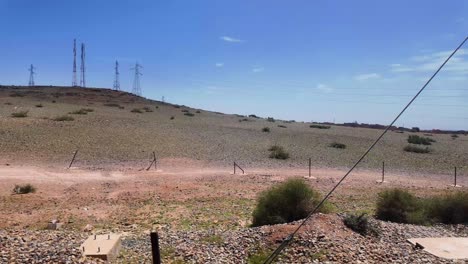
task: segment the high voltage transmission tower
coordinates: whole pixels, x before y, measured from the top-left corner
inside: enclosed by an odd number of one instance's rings
[[[77,82],[76,67],[76,39],[74,39],[73,50],[73,72],[72,83],[72,87],[74,87],[78,86]]]
[[[140,68],[144,68],[142,66],[138,64],[138,61],[135,65],[135,67],[130,69],[135,71],[134,75],[134,79],[132,91],[133,94],[140,96],[142,95],[142,93],[140,85],[140,75],[142,75],[142,73],[140,73]]]
[[[34,77],[35,71],[34,71],[35,69],[33,65],[31,64],[29,69],[27,70],[30,72],[29,79],[29,86],[35,86]]]
[[[82,87],[86,87],[85,70],[85,46],[83,42],[81,45],[81,62],[80,73],[81,71],[80,78],[80,86]]]
[[[120,87],[119,74],[119,68],[118,70],[119,64],[117,60],[115,63],[115,76],[114,80],[113,89],[117,91],[120,91]]]

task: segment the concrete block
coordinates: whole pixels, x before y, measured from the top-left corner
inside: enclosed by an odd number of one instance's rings
[[[468,260],[468,237],[439,237],[437,238],[418,238],[408,239],[408,242],[412,244],[416,247],[420,248],[429,253],[442,258],[455,260],[459,259],[463,259]]]
[[[86,258],[87,257],[98,258],[103,260],[110,261],[115,260],[119,254],[121,246],[121,234],[107,234],[105,235],[93,235],[89,237],[81,246],[81,250]]]

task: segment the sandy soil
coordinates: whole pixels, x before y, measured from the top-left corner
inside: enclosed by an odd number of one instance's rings
[[[330,190],[344,174],[344,170],[325,168],[312,168],[312,178],[307,178],[308,170],[293,168],[276,169],[266,168],[246,168],[246,175],[232,175],[232,167],[208,166],[200,161],[165,159],[160,162],[159,170],[144,170],[143,166],[118,170],[85,170],[73,166],[70,170],[44,166],[35,167],[6,165],[0,166],[0,228],[22,228],[43,229],[51,219],[58,219],[66,224],[67,229],[82,229],[87,223],[97,227],[108,228],[133,225],[137,228],[146,229],[162,225],[166,225],[176,229],[200,229],[214,227],[224,229],[234,229],[246,226],[250,223],[251,216],[257,194],[266,188],[289,177],[304,177],[315,188],[324,194]],[[358,170],[352,173],[330,199],[339,211],[363,211],[372,212],[378,192],[385,188],[398,187],[407,188],[421,196],[450,191],[468,189],[450,187],[453,178],[449,175],[419,175],[386,173],[386,184],[377,183],[381,178],[381,171]],[[37,189],[37,193],[24,195],[13,195],[12,191],[14,184],[32,183]],[[461,175],[458,180],[459,185],[468,186],[467,177]]]

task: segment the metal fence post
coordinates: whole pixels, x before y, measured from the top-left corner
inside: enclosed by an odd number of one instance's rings
[[[160,250],[159,247],[159,237],[157,232],[151,232],[150,236],[151,238],[151,245],[153,261],[153,264],[161,264]]]

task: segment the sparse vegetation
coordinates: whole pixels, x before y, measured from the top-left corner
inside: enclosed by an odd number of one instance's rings
[[[285,160],[289,158],[289,153],[286,152],[283,147],[275,145],[267,149],[271,152],[270,153],[269,157],[272,158],[277,159],[281,159]]]
[[[432,151],[427,147],[421,147],[410,145],[406,145],[408,146],[404,147],[404,151],[408,152],[419,153],[429,153]]]
[[[44,107],[43,106],[40,102],[39,104],[36,104],[35,107],[40,108]]]
[[[53,119],[55,121],[74,121],[74,118],[73,117],[66,115],[62,115],[64,116],[59,116]]]
[[[176,117],[172,116],[171,115],[170,120],[174,120],[175,118]]]
[[[192,117],[196,114],[194,114],[190,112],[187,112],[183,114],[186,116]]]
[[[209,244],[216,245],[222,245],[224,242],[224,240],[222,236],[220,235],[215,234],[202,238],[202,241]]]
[[[129,112],[136,113],[143,113],[143,110],[138,108],[134,108]]]
[[[452,133],[451,138],[454,140],[459,137],[457,134],[453,134]]]
[[[11,97],[24,97],[25,95],[24,93],[18,92],[13,92],[8,95]]]
[[[262,132],[270,132],[270,128],[268,127],[264,127],[263,129],[262,127]]]
[[[416,197],[407,191],[400,189],[391,189],[381,192],[379,195],[376,208],[376,217],[381,220],[395,222],[400,223],[423,224],[427,222],[425,215],[424,209],[421,200]]]
[[[24,194],[33,193],[37,190],[36,189],[33,185],[29,184],[25,184],[23,185],[15,185],[13,189],[13,193],[18,194]]]
[[[20,112],[15,112],[11,114],[12,117],[17,118],[23,118],[28,116],[28,111],[18,111]]]
[[[247,261],[248,264],[263,264],[267,259],[271,253],[269,251],[263,250],[259,249],[261,250],[257,250],[254,254],[249,254]]]
[[[89,113],[89,112],[93,112],[94,110],[90,108],[81,108],[81,109],[68,113],[70,114],[81,115],[85,115]]]
[[[278,127],[283,128],[288,128],[284,125],[278,125]]]
[[[364,213],[363,213],[359,215],[351,214],[346,215],[346,216],[343,221],[346,226],[356,232],[364,236],[370,235],[374,235],[377,236],[378,234],[378,229],[369,222],[369,217]]]
[[[118,104],[116,103],[105,103],[104,106],[110,107],[114,107],[118,108],[122,107]]]
[[[407,141],[409,143],[415,144],[430,145],[433,143],[431,142],[437,142],[434,139],[426,137],[421,137],[417,135],[409,135]]]
[[[340,149],[345,149],[346,147],[346,145],[342,143],[340,143],[334,142],[330,144],[329,147]]]
[[[153,112],[153,110],[149,107],[143,107],[142,109],[146,112]]]
[[[330,129],[331,127],[331,126],[316,124],[312,124],[308,127],[312,128],[323,129]]]
[[[182,112],[186,113],[190,111],[186,109],[182,109],[181,112]]]
[[[275,119],[271,117],[268,117],[267,120],[269,122],[275,122]]]
[[[261,118],[253,114],[252,114],[247,117],[256,118],[258,118],[256,119]]]
[[[252,226],[258,226],[285,223],[294,221],[305,218],[321,200],[321,195],[316,191],[307,185],[303,179],[295,178],[276,185],[261,193],[258,198],[256,207],[253,213],[253,217]],[[318,211],[321,212],[328,212],[330,208],[329,204],[323,204]]]
[[[201,111],[199,110],[197,110],[196,113],[201,113]]]

